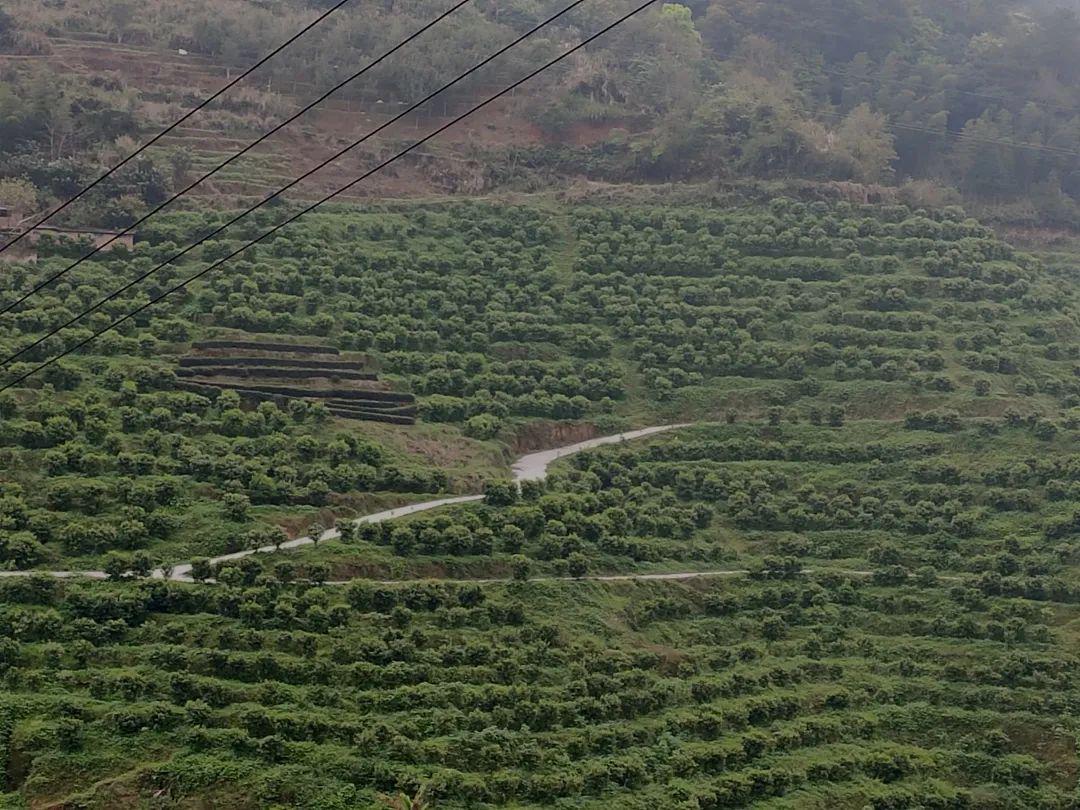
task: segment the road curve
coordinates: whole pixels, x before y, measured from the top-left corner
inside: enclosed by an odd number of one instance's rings
[[[591,439],[559,448],[536,452],[520,457],[513,465],[512,470],[515,481],[520,482],[532,480],[541,480],[545,478],[550,464],[563,457],[600,446],[646,437],[680,428],[690,427],[690,423],[684,423],[646,428],[619,434]]]
[[[645,428],[587,440],[562,447],[530,453],[519,457],[512,466],[514,482],[546,479],[549,466],[559,459],[596,447],[628,441],[691,426],[692,422]],[[483,500],[483,495],[468,495],[421,502],[375,513],[356,519],[357,524],[374,524],[442,507]],[[279,546],[266,546],[211,558],[210,563],[215,565],[261,553],[270,553],[310,545],[316,542],[312,537],[300,537],[283,543]],[[108,579],[104,571],[6,571],[0,573],[0,578],[24,577],[42,574],[60,578]],[[181,563],[166,569],[158,568],[151,573],[152,578],[191,582],[191,563]],[[677,579],[708,575],[704,574],[660,574],[628,576],[623,578]],[[339,538],[341,534],[335,528],[321,534],[319,541]],[[710,575],[722,575],[728,572],[716,572]]]

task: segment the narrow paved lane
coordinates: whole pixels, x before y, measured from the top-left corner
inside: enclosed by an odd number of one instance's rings
[[[408,505],[372,514],[359,518],[355,522],[359,524],[370,524],[379,523],[417,513],[451,505],[484,500],[481,494],[440,499]],[[255,549],[246,550],[211,558],[211,564],[215,565],[261,553],[274,553],[280,550],[293,549],[315,543],[313,537],[305,536],[284,542],[279,546],[265,546]],[[171,573],[171,578],[180,581],[192,581],[190,574],[192,566],[189,562],[175,566]],[[320,535],[319,542],[339,538],[341,533],[336,529],[331,529]],[[165,572],[159,568],[151,574],[155,578],[165,578]]]
[[[522,456],[511,466],[515,482],[545,479],[551,464],[560,459],[592,448],[642,438],[689,426],[690,422],[651,427],[588,440],[558,448],[536,452]],[[404,506],[371,514],[357,519],[358,524],[378,523],[451,505],[483,500],[483,495],[467,495],[457,497],[443,498]],[[274,553],[315,543],[314,538],[305,536],[284,542],[279,546],[269,546],[241,551],[213,558],[209,561],[214,565],[262,553]],[[0,577],[23,577],[41,574],[62,578],[83,577],[93,579],[108,579],[104,571],[58,571],[48,572],[26,571],[0,572]],[[191,563],[181,563],[167,569],[156,569],[151,576],[158,579],[170,578],[176,581],[191,582]],[[341,534],[335,528],[321,534],[319,541],[339,538]],[[670,578],[700,576],[696,575],[644,575],[653,578]]]
[[[689,423],[652,427],[588,440],[559,448],[537,452],[520,457],[514,464],[512,468],[515,481],[542,480],[547,476],[548,468],[552,463],[564,457],[600,446],[618,443],[646,437],[680,428],[691,427]]]
[[[546,478],[550,465],[560,459],[596,447],[647,437],[690,425],[685,423],[646,428],[609,436],[595,438],[558,448],[536,452],[519,457],[512,467],[514,481],[518,483],[529,480],[541,480]],[[355,521],[361,524],[374,524],[446,506],[483,500],[483,495],[464,496],[438,499],[409,505],[364,516]],[[261,553],[275,553],[280,547],[267,546],[256,549],[246,550],[213,558],[209,561],[214,565]],[[191,564],[182,564],[174,567],[171,573],[171,579],[181,581],[191,581]],[[315,539],[305,536],[281,544],[280,550],[291,549],[313,544]],[[341,533],[334,528],[323,533],[319,538],[319,542],[339,538]],[[151,575],[156,578],[165,578],[165,572],[159,569]]]

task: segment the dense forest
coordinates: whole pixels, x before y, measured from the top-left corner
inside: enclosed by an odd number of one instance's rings
[[[1080,804],[1080,545],[1080,274],[1070,235],[1080,222],[1080,7],[1046,0],[711,0],[658,4],[420,155],[387,168],[367,191],[309,212],[251,247],[244,245],[295,215],[322,186],[301,187],[228,225],[241,208],[556,10],[533,0],[476,0],[428,39],[379,65],[324,112],[138,227],[133,242],[93,254],[89,235],[44,233],[0,256],[0,655],[0,809],[459,810],[503,807],[572,810],[1071,810]],[[61,200],[334,3],[324,0],[4,0],[0,12],[0,204],[23,217]],[[181,132],[144,153],[56,220],[71,226],[124,227],[305,102],[445,9],[417,0],[346,6]],[[591,0],[335,170],[334,186],[628,9],[612,0]]]
[[[518,115],[539,125],[546,139],[474,146],[466,152],[486,166],[484,184],[532,187],[554,175],[624,181],[802,178],[900,186],[915,204],[945,204],[967,198],[1008,222],[1057,227],[1080,225],[1080,57],[1075,46],[1080,24],[1076,8],[1017,1],[821,0],[785,4],[752,0],[673,3],[627,23],[563,68],[539,77],[518,101]],[[75,72],[56,76],[45,57],[72,37],[98,36],[117,47],[139,44],[175,54],[176,49],[238,66],[255,61],[322,4],[221,0],[184,5],[128,0],[10,0],[0,22],[0,63],[0,175],[8,179],[0,190],[30,207],[71,193],[115,147],[151,127],[165,100],[118,67],[104,75]],[[313,97],[435,15],[437,7],[427,2],[396,2],[361,11],[344,7],[322,32],[302,40],[264,68],[241,95],[224,99],[207,121],[212,127],[257,126],[281,118],[292,102],[270,90],[303,74],[312,86],[298,98]],[[416,99],[556,9],[552,3],[479,1],[446,21],[430,45],[396,55],[341,92],[343,96],[392,104]],[[618,3],[598,0],[576,10],[535,41],[530,40],[451,93],[468,99],[515,76],[623,10]],[[128,223],[142,204],[159,201],[173,178],[182,177],[199,158],[179,147],[150,156],[100,191],[99,225]],[[607,133],[586,146],[574,142],[582,127]]]

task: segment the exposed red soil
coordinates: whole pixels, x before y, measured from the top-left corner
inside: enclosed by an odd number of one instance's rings
[[[542,421],[530,423],[521,427],[512,441],[512,447],[516,453],[527,453],[572,444],[596,437],[599,433],[594,425],[587,423],[560,423]]]

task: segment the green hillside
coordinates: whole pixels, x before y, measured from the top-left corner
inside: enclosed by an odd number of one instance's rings
[[[371,507],[443,492],[474,492],[506,462],[499,446],[536,419],[586,421],[602,434],[649,424],[710,421],[839,424],[867,420],[953,432],[979,417],[992,424],[1025,422],[1050,447],[1075,434],[1080,406],[1074,292],[1068,276],[1014,250],[955,209],[939,213],[778,199],[767,207],[410,205],[318,214],[66,358],[3,395],[0,441],[6,462],[4,561],[16,568],[93,567],[112,551],[139,552],[143,567],[233,551],[273,540],[268,523],[298,532],[297,514],[326,526]],[[16,311],[0,316],[1,345],[11,353],[90,303],[118,280],[145,271],[216,220],[207,214],[176,216],[148,231],[136,250],[85,263]],[[234,246],[212,241],[191,256],[23,355],[8,371],[14,380],[66,345],[72,345]],[[239,340],[237,345],[341,348],[335,359],[215,358],[207,339]],[[418,413],[420,428],[366,425],[388,390],[413,406],[382,411]],[[67,264],[59,256],[5,274],[8,295]],[[353,381],[341,366],[369,369],[378,382]],[[407,437],[419,435],[447,449],[439,455]]]
[[[41,231],[0,254],[0,462],[0,810],[727,810],[1076,810],[1080,804],[1080,342],[1080,7],[1044,0],[691,0],[652,7],[292,224],[277,225],[631,9],[616,0],[588,0],[424,108],[392,117],[561,8],[543,0],[476,0],[389,58],[379,55],[449,8],[423,0],[347,3],[248,78],[49,221],[70,228],[125,228],[364,64],[374,68],[291,126],[134,229],[133,239],[78,262],[94,245]],[[81,188],[337,2],[330,0],[3,0],[0,12],[0,243]],[[280,196],[274,191],[350,142],[386,125],[347,156]],[[267,203],[216,235],[252,199]]]
[[[351,808],[396,806],[374,794],[424,791],[432,807],[821,808],[1067,808],[1075,803],[1075,656],[1051,639],[1068,637],[1072,606],[1012,598],[956,583],[896,585],[825,575],[777,581],[606,585],[585,583],[455,587],[424,582],[396,588],[296,588],[266,584],[234,589],[4,584],[5,626],[19,625],[18,642],[5,640],[4,735],[10,806],[47,806],[106,808],[122,806]]]
[[[1080,173],[1077,169],[1080,98],[1080,21],[1075,3],[1025,0],[690,0],[659,5],[600,39],[562,68],[538,76],[510,99],[440,137],[426,153],[366,182],[360,194],[420,197],[435,193],[471,194],[498,189],[542,190],[573,177],[619,182],[801,178],[870,184],[876,195],[897,193],[918,205],[942,205],[963,198],[988,218],[1039,231],[1080,227]],[[0,11],[0,199],[30,212],[66,198],[174,119],[334,4],[323,0],[196,0],[182,5],[154,0],[8,0]],[[298,42],[65,214],[70,222],[121,227],[352,73],[450,7],[427,0],[401,0],[373,5],[347,3],[311,35]],[[415,44],[385,60],[273,141],[194,192],[201,199],[223,208],[266,195],[305,168],[431,91],[570,3],[485,1],[466,5]],[[364,158],[405,143],[594,32],[633,7],[619,0],[591,0],[374,141]],[[359,174],[348,165],[327,170],[334,181]]]
[[[460,202],[341,207],[315,216],[3,395],[0,553],[9,570],[106,569],[115,583],[61,582],[46,576],[0,580],[0,726],[7,807],[396,807],[401,790],[425,807],[1071,808],[1076,800],[1075,660],[1080,406],[1075,287],[1068,260],[1019,253],[959,210],[719,197],[668,203],[664,202]],[[4,348],[12,352],[217,222],[216,213],[163,218],[134,250],[87,263],[21,309],[0,317]],[[574,422],[583,436],[680,421],[696,426],[559,460],[547,481],[515,489],[503,483],[517,437]],[[194,570],[196,584],[143,580],[149,569],[271,543],[338,521],[343,539]],[[445,493],[482,492],[486,501],[354,529],[348,518]],[[7,296],[64,266],[70,246],[56,244],[53,255],[3,274]],[[233,243],[212,242],[138,294],[151,295],[228,252]],[[415,397],[416,425],[383,422],[378,395]],[[23,358],[30,364],[65,345],[53,337]],[[108,322],[102,313],[66,338],[73,342]],[[671,574],[674,578],[606,581],[591,576]],[[107,306],[117,314],[146,298],[127,297]]]

